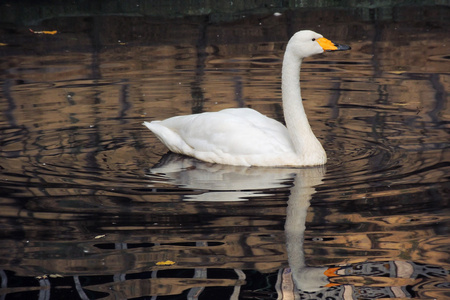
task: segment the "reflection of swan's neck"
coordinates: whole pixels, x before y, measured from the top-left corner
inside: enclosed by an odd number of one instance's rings
[[[285,231],[287,243],[287,249],[290,265],[293,270],[294,274],[302,269],[306,267],[304,255],[303,245],[306,217],[312,195],[315,191],[314,187],[309,186],[302,182],[302,180],[307,181],[306,179],[299,176],[296,176],[293,187],[292,187],[288,202],[287,213],[285,227]]]
[[[282,97],[284,114],[286,125],[288,129],[291,140],[297,153],[305,157],[309,157],[317,155],[317,151],[324,153],[322,146],[313,133],[310,126],[302,103],[300,83],[300,68],[303,60],[294,53],[292,48],[288,44],[283,61],[282,72]],[[318,164],[325,163],[323,162],[319,162]]]
[[[298,175],[296,177],[288,201],[287,214],[285,226],[286,242],[289,265],[292,271],[293,279],[297,288],[306,291],[316,291],[327,285],[328,281],[327,276],[323,273],[328,269],[325,267],[308,267],[305,263],[305,259],[303,245],[306,218],[308,209],[310,205],[310,200],[315,191],[314,186],[320,183],[323,177],[323,169],[318,168],[307,169],[303,177]]]

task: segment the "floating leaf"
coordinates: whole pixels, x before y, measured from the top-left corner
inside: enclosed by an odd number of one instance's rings
[[[389,71],[389,73],[400,75],[406,73],[406,71]]]
[[[37,34],[48,34],[53,35],[57,33],[58,31],[55,30],[51,31],[35,31],[31,29],[28,30],[31,32]]]
[[[175,262],[169,260],[165,261],[157,262],[156,265],[160,266],[164,266],[171,265],[175,264]]]

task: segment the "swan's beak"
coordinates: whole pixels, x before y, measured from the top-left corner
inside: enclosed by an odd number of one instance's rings
[[[325,51],[341,51],[350,50],[351,48],[351,47],[346,45],[336,44],[331,41],[323,37],[316,40],[319,44],[324,50]]]
[[[333,277],[340,276],[335,273],[340,269],[337,267],[333,268],[328,268],[326,271],[325,269],[324,276],[325,274],[328,278]],[[338,283],[333,283],[331,282],[324,286],[326,287],[330,287],[342,285]]]

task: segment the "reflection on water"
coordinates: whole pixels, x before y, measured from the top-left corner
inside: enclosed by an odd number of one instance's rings
[[[449,166],[448,135],[450,114],[447,96],[449,90],[447,18],[441,18],[440,8],[409,9],[422,17],[412,20],[399,12],[396,23],[359,23],[343,12],[328,11],[294,12],[263,18],[249,16],[245,21],[218,25],[195,19],[168,22],[120,17],[95,19],[79,18],[71,31],[71,20],[50,20],[41,26],[67,28],[54,36],[34,35],[26,29],[4,30],[1,37],[0,152],[1,209],[0,214],[0,298],[5,299],[212,299],[361,299],[400,298],[443,299],[449,296]],[[281,121],[280,72],[283,49],[290,33],[301,28],[312,28],[335,40],[352,45],[352,52],[321,55],[305,61],[302,76],[303,97],[311,125],[327,151],[330,162],[324,168],[250,168],[213,165],[167,153],[164,146],[140,123],[181,114],[243,106],[251,107]],[[323,15],[334,20],[334,24],[316,24]]]

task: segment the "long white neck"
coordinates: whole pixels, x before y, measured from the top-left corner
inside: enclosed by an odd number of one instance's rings
[[[285,120],[291,140],[296,152],[303,161],[308,164],[324,164],[326,161],[326,155],[321,144],[317,139],[312,131],[307,118],[302,101],[300,85],[300,70],[302,59],[297,56],[291,51],[288,44],[283,61],[282,72],[282,96],[284,115]]]

